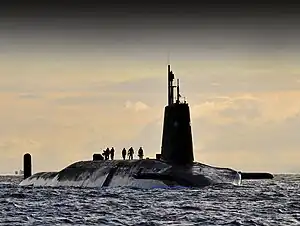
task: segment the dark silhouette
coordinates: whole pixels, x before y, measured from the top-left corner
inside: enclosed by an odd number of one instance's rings
[[[179,165],[192,164],[194,160],[193,149],[192,135],[190,121],[190,113],[189,106],[186,102],[181,103],[179,100],[180,96],[179,91],[179,81],[177,87],[177,102],[174,101],[174,96],[173,89],[175,86],[173,84],[174,75],[170,68],[170,65],[168,65],[168,104],[165,108],[164,121],[162,141],[161,159],[165,161],[170,163]]]
[[[115,151],[113,147],[112,147],[110,151],[110,156],[112,161],[114,159],[114,155]]]
[[[110,151],[108,147],[106,150],[103,150],[103,154],[101,155],[103,155],[105,160],[109,160],[109,157]]]
[[[126,158],[126,150],[127,149],[123,148],[122,153],[123,160],[127,159]]]
[[[239,172],[241,175],[241,179],[244,180],[262,179],[273,179],[273,175],[269,173],[260,173],[250,172],[252,173],[248,172],[250,173],[244,172]]]
[[[93,161],[102,160],[104,160],[103,156],[100,154],[95,153],[94,155],[93,153]]]
[[[106,150],[106,160],[109,160],[110,150],[108,147]]]
[[[23,158],[23,163],[24,179],[25,179],[31,176],[32,174],[32,170],[31,155],[28,153],[26,153]]]
[[[143,159],[144,154],[143,151],[142,147],[140,147],[138,151],[138,155],[139,159]]]
[[[130,159],[133,160],[133,157],[134,151],[132,147],[130,147],[129,151],[128,149],[128,153],[129,161]]]
[[[161,154],[159,153],[156,154],[156,159],[159,160],[161,159]]]

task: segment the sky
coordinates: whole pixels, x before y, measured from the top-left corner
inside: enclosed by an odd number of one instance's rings
[[[115,147],[117,158],[121,158],[121,149],[132,147],[137,150],[141,145],[147,157],[154,158],[160,151],[164,109],[167,104],[167,66],[169,62],[176,77],[180,79],[181,92],[190,106],[195,161],[221,167],[227,167],[243,171],[265,171],[273,173],[300,173],[300,143],[300,44],[298,6],[272,8],[266,5],[252,7],[198,6],[153,5],[149,6],[98,5],[70,6],[58,7],[41,5],[29,7],[6,5],[0,11],[0,174],[9,174],[22,168],[23,155],[29,151],[33,159],[33,172],[60,170],[76,161],[91,160],[94,153],[99,153],[107,147]]]

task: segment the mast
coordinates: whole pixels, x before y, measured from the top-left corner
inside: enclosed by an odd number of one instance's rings
[[[179,79],[177,79],[177,98],[176,103],[180,103],[180,100],[179,99],[181,96],[179,92]]]
[[[170,105],[174,103],[174,93],[173,89],[174,85],[173,87],[174,73],[171,71],[170,66],[169,64],[168,66],[168,105]]]

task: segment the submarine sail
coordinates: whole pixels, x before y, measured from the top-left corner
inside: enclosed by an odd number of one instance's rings
[[[173,86],[174,74],[170,69],[170,65],[168,65],[168,104],[165,108],[164,117],[164,121],[162,139],[161,155],[161,159],[172,164],[184,165],[193,163],[194,160],[193,151],[192,133],[191,126],[189,105],[185,102],[181,103],[179,99],[180,95],[179,90],[179,82],[177,86]],[[174,102],[174,88],[177,88],[177,98],[176,102]]]

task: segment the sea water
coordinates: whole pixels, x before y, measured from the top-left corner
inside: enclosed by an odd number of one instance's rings
[[[142,189],[117,187],[111,188],[40,187],[22,187],[18,185],[22,178],[15,176],[0,176],[0,225],[281,225],[300,225],[300,175],[296,174],[276,175],[273,180],[259,180],[245,181],[239,186],[224,184],[214,185],[199,189],[193,188],[174,187],[169,189],[163,188]]]

